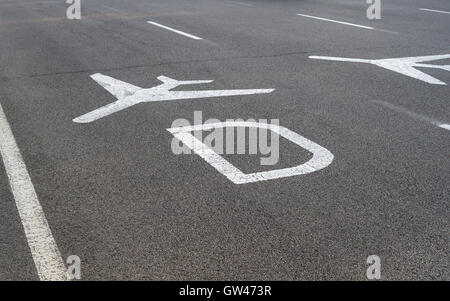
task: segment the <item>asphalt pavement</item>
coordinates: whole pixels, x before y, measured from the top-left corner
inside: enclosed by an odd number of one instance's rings
[[[381,280],[450,280],[450,127],[450,69],[427,67],[417,69],[445,84],[434,84],[372,64],[314,59],[309,56],[368,59],[369,60],[450,54],[450,3],[446,0],[381,0],[381,19],[369,20],[365,14],[369,5],[363,0],[309,1],[291,0],[81,0],[81,20],[69,20],[65,12],[70,5],[61,0],[0,0],[0,104],[4,112],[3,128],[8,123],[24,164],[17,167],[6,156],[17,154],[5,140],[0,165],[0,280],[44,280],[55,257],[36,257],[42,237],[26,234],[27,207],[20,208],[21,182],[14,186],[14,171],[26,169],[43,213],[36,218],[52,232],[43,242],[53,241],[58,248],[53,250],[67,268],[70,254],[81,258],[81,280],[366,280],[367,256],[376,254],[381,260]],[[280,125],[326,149],[335,157],[325,168],[313,172],[236,185],[198,154],[175,155],[171,148],[173,136],[167,129],[179,118],[193,122],[195,111],[201,111],[204,119],[278,119]],[[174,90],[274,89],[272,93],[140,103],[90,123],[76,123],[73,119],[118,100],[90,76],[98,73],[146,89],[162,84],[156,77],[163,75],[178,80],[215,80]],[[298,166],[311,158],[311,154],[284,138],[280,138],[280,161],[274,166],[261,166],[258,155],[243,154],[222,156],[245,174]],[[421,64],[450,65],[450,57]]]

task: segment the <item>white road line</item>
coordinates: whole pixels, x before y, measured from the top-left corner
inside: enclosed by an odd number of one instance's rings
[[[428,117],[414,112],[412,112],[402,107],[397,106],[392,104],[391,103],[379,100],[372,100],[371,102],[385,107],[390,109],[398,113],[400,113],[406,115],[415,119],[423,121],[434,125],[441,128],[448,130],[450,130],[450,124],[447,124],[442,122]]]
[[[179,34],[190,38],[196,40],[201,40],[203,39],[197,36],[186,33],[182,31],[177,30],[163,25],[155,22],[150,21],[146,21],[150,24],[163,28],[168,30]]]
[[[433,10],[434,9],[419,8],[419,10],[433,12],[448,14],[450,14],[450,12],[449,11]]]
[[[351,23],[345,22],[329,19],[314,16],[302,14],[298,14],[296,15],[301,16],[315,19],[332,22],[341,24],[346,25],[362,28],[371,30],[375,30],[375,28],[369,26],[365,26]]]
[[[60,253],[52,234],[42,208],[40,204],[26,167],[19,150],[10,127],[3,110],[0,104],[0,153],[3,160],[6,172],[24,230],[39,277],[42,280],[61,281],[68,280],[66,269]]]

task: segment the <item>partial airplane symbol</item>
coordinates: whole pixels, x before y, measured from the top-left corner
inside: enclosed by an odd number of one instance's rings
[[[135,105],[139,103],[187,99],[192,99],[218,97],[259,94],[270,93],[275,89],[253,89],[231,90],[209,90],[187,91],[169,91],[181,85],[188,85],[210,83],[214,80],[204,80],[180,81],[164,76],[159,76],[158,79],[164,83],[155,87],[147,89],[141,88],[99,73],[91,75],[92,80],[93,79],[118,99],[118,100],[74,119],[72,120],[77,123],[89,123]]]
[[[445,85],[447,84],[423,72],[416,69],[417,68],[428,68],[441,69],[446,71],[450,71],[450,65],[444,65],[422,64],[424,62],[446,59],[450,58],[450,53],[445,55],[438,55],[400,58],[382,59],[368,59],[346,58],[337,57],[317,56],[311,56],[308,58],[315,59],[336,61],[353,62],[368,63],[405,75],[425,82],[430,84]]]

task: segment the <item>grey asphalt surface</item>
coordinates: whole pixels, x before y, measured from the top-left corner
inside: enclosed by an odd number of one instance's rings
[[[450,15],[420,11],[419,7],[450,11],[450,3],[445,0],[404,0],[382,1],[382,20],[367,20],[367,4],[360,0],[315,1],[223,0],[96,0],[82,1],[82,20],[67,20],[65,1],[0,0],[0,99],[62,257],[77,255],[82,259],[82,280],[366,280],[367,256],[375,254],[381,258],[383,280],[450,280],[450,276],[449,131],[374,103],[379,100],[450,124],[450,86],[431,85],[372,65],[311,60],[310,55],[374,59],[444,54],[450,54]],[[172,135],[166,131],[177,118],[192,120],[194,111],[203,111],[203,119],[279,119],[281,125],[321,145],[335,155],[332,165],[310,174],[236,186],[197,155],[173,155],[170,146]],[[214,79],[212,84],[198,85],[199,89],[232,89],[275,88],[271,94],[140,104],[89,124],[75,124],[72,119],[116,100],[113,96],[88,76],[98,72],[141,87],[155,87],[159,74],[181,80]],[[37,274],[4,169],[0,159],[0,280],[38,280]],[[290,143],[282,140],[280,163],[272,167],[257,167],[259,157],[239,155],[229,159],[245,172],[294,166],[304,159]],[[301,17],[297,13],[376,27],[370,30]],[[154,21],[204,38],[196,41],[147,23]],[[450,84],[450,72],[429,69],[425,72]]]

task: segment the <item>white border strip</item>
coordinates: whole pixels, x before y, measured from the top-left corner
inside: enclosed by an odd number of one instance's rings
[[[42,208],[40,204],[26,167],[4,112],[0,104],[0,153],[3,160],[6,172],[24,230],[39,277],[42,280],[59,281],[68,280],[67,272],[60,253],[52,234]]]
[[[196,40],[202,40],[202,38],[186,33],[182,31],[177,30],[166,26],[155,22],[149,21],[146,22],[148,23],[165,29],[179,34],[190,38]]]
[[[439,13],[450,14],[450,12],[448,11],[435,10],[431,9],[423,8],[419,8],[419,10],[424,11],[435,12]]]
[[[302,14],[298,14],[296,15],[301,16],[315,19],[332,22],[356,27],[361,28],[372,30],[375,30],[375,28],[369,26],[365,26],[351,23],[345,22],[329,19],[314,16]]]

